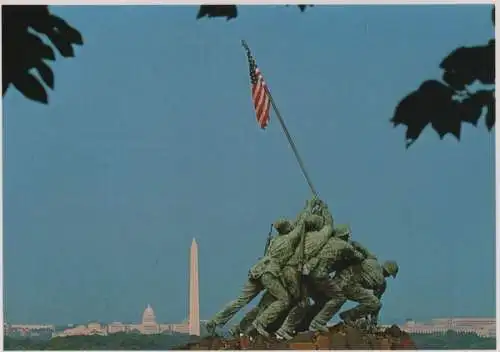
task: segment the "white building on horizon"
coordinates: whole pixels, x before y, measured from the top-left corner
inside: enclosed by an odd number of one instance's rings
[[[472,317],[454,317],[452,318],[445,318],[433,319],[429,322],[417,322],[410,319],[404,324],[400,325],[401,329],[409,333],[418,334],[437,334],[445,333],[448,331],[453,331],[459,333],[474,333],[482,337],[496,337],[496,318]]]

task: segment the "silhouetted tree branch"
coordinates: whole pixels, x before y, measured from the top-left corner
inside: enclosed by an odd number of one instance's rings
[[[79,31],[74,28],[61,18],[51,13],[47,5],[31,5],[27,6],[11,5],[3,5],[2,10],[2,24],[3,32],[2,41],[3,51],[2,70],[3,74],[2,85],[2,94],[6,93],[11,84],[15,87],[27,98],[46,104],[48,103],[47,87],[54,90],[54,74],[47,61],[55,61],[54,46],[64,58],[74,57],[73,45],[83,45],[83,38]],[[197,18],[205,17],[225,17],[229,20],[238,16],[237,5],[200,5]],[[308,5],[298,5],[299,9],[303,12]]]
[[[227,21],[238,16],[237,5],[201,5],[197,15],[197,19],[204,17],[210,17],[208,18],[217,17],[226,17]],[[307,7],[311,7],[315,5],[297,5],[302,13]],[[288,6],[290,5],[285,5]]]
[[[446,57],[441,64],[443,71],[443,82],[432,80],[424,82],[419,88],[400,101],[391,120],[394,126],[402,124],[407,126],[406,137],[408,147],[414,142],[429,123],[442,138],[449,133],[460,139],[461,122],[467,122],[476,125],[480,117],[484,114],[487,128],[491,130],[495,124],[494,71],[494,57],[495,39],[484,46],[458,48]],[[3,33],[2,41],[3,49],[3,96],[12,83],[26,98],[47,104],[48,100],[47,91],[43,83],[50,89],[54,89],[54,74],[47,61],[55,61],[54,47],[66,58],[74,56],[73,45],[83,45],[83,39],[80,33],[61,18],[50,13],[48,6],[24,6],[8,5],[2,7]],[[201,5],[196,18],[209,17],[225,17],[229,20],[238,16],[237,5]],[[486,85],[493,85],[493,89],[483,87],[474,89],[472,85],[477,82]],[[297,5],[302,12],[310,5]],[[494,24],[494,8],[492,20]]]
[[[208,18],[217,17],[226,17],[227,21],[238,16],[237,5],[201,5],[196,18],[199,19],[203,17],[210,17]]]
[[[46,104],[48,103],[47,91],[42,82],[50,89],[54,89],[54,74],[47,61],[55,61],[54,46],[64,58],[74,57],[73,45],[83,45],[82,35],[61,18],[50,13],[47,5],[4,5],[2,9],[2,43],[3,49],[2,72],[3,96],[11,85],[15,87],[27,98]],[[39,78],[33,73],[38,72]],[[44,39],[48,40],[50,46]]]
[[[406,125],[406,144],[407,148],[416,141],[426,126],[430,124],[442,139],[447,134],[451,134],[460,140],[461,124],[465,122],[476,126],[480,117],[485,115],[485,124],[489,132],[495,124],[495,39],[491,39],[485,46],[461,47],[454,50],[441,62],[440,67],[443,71],[442,81],[430,80],[423,82],[418,90],[411,93],[400,101],[391,120],[394,126]],[[492,20],[494,25],[494,7],[492,13]]]

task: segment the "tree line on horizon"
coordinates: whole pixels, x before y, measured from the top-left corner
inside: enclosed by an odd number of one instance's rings
[[[7,350],[166,350],[183,345],[189,342],[192,337],[187,334],[176,333],[172,334],[166,334],[146,335],[130,333],[118,333],[105,336],[94,335],[92,336],[82,336],[56,337],[46,341],[23,338],[4,337],[4,349]],[[418,349],[469,349],[492,350],[496,349],[496,338],[481,337],[473,333],[458,333],[453,331],[449,331],[443,334],[410,334]]]

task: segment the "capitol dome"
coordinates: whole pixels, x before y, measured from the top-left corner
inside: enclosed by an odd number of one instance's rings
[[[146,325],[152,325],[152,324],[156,325],[156,320],[154,312],[151,306],[150,307],[149,303],[143,314],[142,323]]]

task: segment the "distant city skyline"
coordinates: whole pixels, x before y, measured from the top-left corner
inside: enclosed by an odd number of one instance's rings
[[[263,132],[256,123],[251,97],[247,59],[239,41],[243,38],[249,43],[322,200],[326,201],[337,223],[351,225],[354,238],[383,260],[396,259],[401,267],[397,279],[389,280],[380,319],[387,323],[455,316],[491,316],[495,314],[495,211],[494,134],[487,132],[481,119],[476,128],[464,124],[460,142],[447,135],[443,140],[428,128],[411,148],[405,149],[404,128],[393,128],[390,120],[399,101],[426,80],[441,77],[440,61],[456,47],[482,45],[494,37],[490,5],[315,6],[302,13],[294,6],[238,6],[238,19],[196,19],[197,6],[49,6],[52,11],[83,33],[84,45],[75,49],[75,57],[51,63],[56,80],[48,105],[33,103],[11,88],[3,98],[4,135],[3,182],[3,248],[4,318],[11,322],[36,323],[137,322],[148,302],[154,309],[157,321],[179,322],[188,318],[189,294],[189,246],[194,236],[199,247],[199,317],[209,318],[238,295],[250,269],[264,249],[270,224],[280,217],[295,218],[311,194],[273,113],[268,128]]]
[[[136,332],[147,335],[165,333],[190,333],[192,330],[191,325],[189,321],[178,323],[164,323],[157,321],[153,308],[148,304],[143,313],[141,322],[132,324],[116,321],[106,324],[95,322],[87,324],[80,324],[76,326],[67,328],[63,331],[56,334],[53,336],[61,336],[96,335],[106,335],[121,332]]]
[[[107,335],[121,332],[146,334],[144,335],[167,333],[181,333],[200,336],[199,300],[198,253],[198,246],[196,241],[193,237],[189,253],[189,294],[188,319],[180,323],[167,323],[158,321],[152,306],[148,303],[142,315],[141,323],[127,323],[116,321],[105,323],[96,320],[85,324],[72,324],[62,331],[56,332],[55,325],[47,324],[43,325],[15,324],[4,323],[4,334],[9,335],[19,333],[24,336],[30,336],[34,332],[51,330],[53,337]],[[458,332],[474,333],[483,337],[496,337],[496,318],[468,317],[450,317],[435,319],[425,322],[417,322],[408,318],[404,324],[399,324],[400,328],[410,333],[418,334],[439,333],[444,333],[450,330]]]
[[[105,323],[95,320],[85,324],[72,324],[62,331],[56,332],[55,325],[49,324],[39,324],[35,325],[23,324],[4,324],[4,334],[9,335],[20,333],[24,336],[29,336],[33,332],[50,330],[53,337],[101,335],[107,335],[120,332],[134,332],[148,335],[166,333],[181,333],[200,336],[199,300],[198,249],[197,241],[193,238],[189,253],[189,292],[188,319],[180,323],[167,323],[158,321],[152,306],[148,303],[142,315],[141,323],[125,323],[117,320]],[[446,317],[424,322],[417,322],[408,318],[404,324],[399,324],[400,328],[410,333],[418,334],[443,333],[450,330],[458,332],[474,333],[483,337],[496,337],[496,317],[485,318],[481,317]]]
[[[10,335],[19,334],[22,336],[30,336],[38,333],[48,331],[52,332],[52,337],[77,336],[100,335],[106,335],[121,332],[148,334],[171,333],[189,333],[190,327],[188,322],[174,324],[170,323],[160,323],[156,321],[152,307],[148,305],[143,314],[142,323],[135,323],[129,324],[121,322],[103,323],[95,322],[91,322],[87,324],[72,324],[63,330],[57,333],[55,325],[43,325],[13,324],[4,323],[4,335]],[[496,337],[496,317],[485,318],[479,317],[446,317],[444,318],[438,318],[428,321],[419,321],[407,320],[405,323],[397,325],[403,330],[412,334],[443,334],[449,331],[454,331],[458,333],[474,333],[482,337]],[[387,328],[391,326],[382,324],[382,327]]]
[[[23,335],[29,335],[31,331],[50,330],[52,333],[52,337],[79,336],[92,335],[106,335],[120,332],[139,333],[148,335],[152,334],[169,333],[189,333],[191,329],[188,321],[177,323],[172,323],[158,322],[153,309],[149,303],[142,314],[141,322],[126,323],[120,321],[116,321],[104,323],[96,320],[82,324],[69,324],[61,331],[56,331],[56,325],[50,324],[14,324],[4,323],[4,334],[8,335],[15,333],[20,333]]]
[[[104,335],[120,332],[138,332],[142,334],[152,334],[176,332],[177,333],[188,333],[194,336],[200,336],[199,297],[198,248],[195,238],[193,238],[190,248],[189,255],[189,302],[187,315],[188,319],[180,323],[166,323],[158,322],[152,306],[148,304],[143,313],[141,323],[126,323],[116,320],[106,323],[96,320],[91,321],[85,324],[69,324],[67,329],[54,335],[55,336],[66,336],[89,335],[95,334]],[[9,324],[5,321],[4,331],[19,330],[24,331],[46,329],[56,330],[53,324]]]

